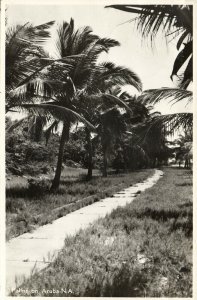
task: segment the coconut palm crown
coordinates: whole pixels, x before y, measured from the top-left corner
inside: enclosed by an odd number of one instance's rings
[[[131,84],[141,91],[141,81],[135,73],[124,67],[118,67],[111,63],[106,63],[98,64],[97,61],[99,55],[103,52],[108,52],[111,47],[118,46],[118,42],[112,39],[105,38],[101,38],[93,33],[90,27],[79,28],[78,30],[74,30],[74,22],[72,18],[69,23],[65,22],[58,28],[56,45],[57,51],[57,58],[43,58],[43,62],[48,62],[48,65],[40,71],[30,80],[20,85],[14,90],[15,96],[21,100],[21,107],[44,113],[51,114],[57,118],[63,119],[63,129],[60,144],[60,150],[57,170],[52,187],[54,190],[58,187],[60,178],[64,144],[69,138],[69,133],[72,123],[76,120],[82,121],[87,126],[88,130],[94,130],[94,128],[87,119],[87,115],[82,110],[82,103],[81,99],[87,96],[96,95],[97,101],[103,100],[103,93],[113,85],[117,84],[120,86],[127,84]],[[30,96],[34,104],[27,103],[23,104]],[[40,99],[41,103],[34,103]],[[118,101],[118,98],[114,98],[113,101]]]

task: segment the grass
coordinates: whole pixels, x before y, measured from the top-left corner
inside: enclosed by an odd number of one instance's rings
[[[67,168],[63,171],[60,189],[55,193],[51,193],[43,188],[43,190],[30,189],[27,178],[21,177],[13,177],[12,180],[7,181],[6,200],[6,234],[7,240],[35,229],[40,226],[46,224],[71,212],[108,196],[132,184],[142,181],[150,175],[154,171],[148,170],[116,175],[114,174],[110,175],[106,178],[102,178],[98,172],[99,171],[94,170],[94,178],[90,181],[86,181],[85,176],[88,170],[81,169]],[[43,183],[50,183],[50,179]]]
[[[53,263],[47,269],[33,275],[21,285],[23,289],[38,291],[36,296],[75,296],[94,297],[98,296],[129,297],[192,297],[192,175],[184,169],[174,169],[166,168],[164,176],[155,186],[136,197],[134,201],[123,208],[119,208],[103,219],[98,220],[95,224],[84,231],[80,231],[75,237],[68,237],[65,241],[65,246]],[[22,293],[13,292],[12,296],[22,296]],[[52,291],[51,295],[44,292],[48,290]],[[54,293],[53,289],[59,293]]]

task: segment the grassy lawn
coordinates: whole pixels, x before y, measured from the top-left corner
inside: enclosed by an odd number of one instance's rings
[[[127,174],[110,175],[106,178],[101,177],[98,171],[94,170],[94,178],[90,181],[86,181],[85,176],[87,174],[87,170],[70,168],[67,167],[63,172],[60,188],[56,193],[49,193],[48,191],[30,190],[27,179],[23,177],[12,177],[11,180],[7,181],[6,200],[6,220],[7,240],[21,234],[32,230],[40,226],[51,222],[56,219],[61,217],[75,210],[106,197],[124,188],[143,180],[153,173],[153,170],[142,170],[138,172],[126,173]]]
[[[80,296],[147,297],[192,297],[192,175],[188,170],[166,168],[164,176],[156,185],[135,198],[133,202],[125,207],[116,209],[107,217],[96,222],[93,226],[71,238],[65,239],[65,246],[55,261],[46,269],[40,273],[34,275],[24,283],[23,288],[29,290],[34,289],[38,290],[37,296]],[[59,294],[43,294],[43,289],[63,291]],[[121,182],[121,177],[117,179],[108,179],[106,180]],[[130,178],[140,177],[141,172]],[[126,180],[127,176],[122,179]]]

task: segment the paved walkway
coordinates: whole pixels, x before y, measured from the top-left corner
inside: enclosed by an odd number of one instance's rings
[[[6,249],[6,290],[8,295],[12,289],[13,290],[19,286],[24,278],[29,276],[32,274],[32,270],[38,271],[44,268],[54,259],[58,252],[63,248],[65,237],[75,235],[79,230],[87,227],[99,218],[103,217],[112,212],[112,210],[120,206],[124,206],[128,203],[131,203],[139,191],[141,192],[155,184],[163,174],[163,172],[157,169],[153,175],[143,182],[136,184],[117,193],[110,197],[82,208],[54,221],[52,224],[48,224],[38,228],[33,232],[24,234],[7,242]]]

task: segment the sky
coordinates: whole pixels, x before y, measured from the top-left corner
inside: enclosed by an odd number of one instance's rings
[[[69,22],[71,17],[75,20],[75,28],[83,26],[90,26],[96,34],[102,37],[106,37],[115,39],[119,41],[121,46],[110,49],[109,53],[101,56],[99,60],[111,61],[119,65],[129,68],[138,74],[143,84],[143,90],[154,88],[169,87],[175,87],[175,84],[171,81],[170,76],[172,69],[173,63],[177,55],[176,44],[176,40],[167,43],[162,31],[158,36],[152,49],[149,40],[143,41],[140,34],[136,28],[135,22],[131,21],[136,15],[113,9],[106,8],[102,5],[14,5],[9,5],[7,9],[7,25],[12,26],[16,24],[23,24],[27,22],[37,25],[50,21],[55,20],[56,24],[52,31],[52,37],[55,38],[56,27],[64,21]],[[187,105],[183,100],[174,106],[165,101],[156,106],[155,110],[160,111],[164,114],[168,113],[185,112],[191,112],[192,108],[191,104]],[[55,55],[54,38],[46,44],[46,48],[51,54]],[[137,92],[132,88],[128,89],[132,94]]]

